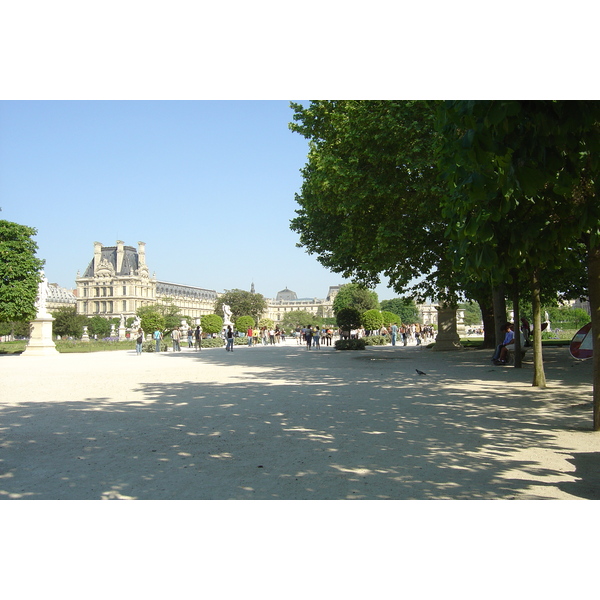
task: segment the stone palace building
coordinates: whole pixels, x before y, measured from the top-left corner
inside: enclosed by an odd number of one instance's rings
[[[138,242],[138,247],[125,246],[123,241],[117,241],[116,246],[104,246],[99,242],[94,242],[94,255],[83,275],[77,274],[76,280],[77,290],[77,313],[91,316],[100,315],[108,318],[122,315],[126,318],[135,316],[137,310],[142,306],[164,302],[172,302],[181,309],[183,313],[195,319],[214,312],[214,306],[218,295],[216,291],[192,286],[178,284],[157,280],[156,275],[151,275],[146,263],[145,242]]]
[[[155,273],[151,275],[146,262],[146,243],[138,242],[137,248],[125,245],[123,241],[117,241],[115,246],[104,246],[99,242],[94,242],[94,255],[83,274],[77,273],[75,295],[54,289],[57,298],[61,294],[62,305],[76,303],[78,313],[90,316],[100,315],[107,318],[124,316],[126,318],[135,316],[138,309],[142,306],[164,302],[173,303],[181,309],[182,314],[190,316],[194,321],[204,315],[214,313],[215,304],[220,294],[214,290],[157,280]],[[330,286],[325,298],[298,298],[296,292],[286,288],[277,293],[276,299],[267,299],[267,308],[263,316],[272,320],[276,323],[280,322],[288,311],[305,311],[321,317],[333,318],[333,301],[341,286]],[[437,311],[434,305],[418,305],[422,324],[437,324]],[[250,290],[254,293],[254,284]]]

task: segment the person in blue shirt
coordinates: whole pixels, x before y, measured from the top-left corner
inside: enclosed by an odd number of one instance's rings
[[[495,364],[505,364],[508,351],[507,347],[513,345],[514,345],[514,333],[511,323],[506,323],[501,330],[505,332],[505,336],[503,342],[497,347],[492,360]]]

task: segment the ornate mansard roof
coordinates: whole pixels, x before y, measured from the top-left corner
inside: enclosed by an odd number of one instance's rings
[[[139,267],[138,253],[136,249],[130,246],[123,246],[123,261],[120,269],[117,273],[117,246],[104,247],[104,245],[101,250],[99,263],[96,271],[96,275],[103,276],[120,276],[137,275]],[[94,277],[94,259],[91,260],[82,277]]]
[[[61,287],[54,283],[50,283],[48,289],[48,296],[47,300],[51,303],[55,303],[76,304],[76,298],[71,290]]]
[[[184,285],[171,283],[167,282],[157,281],[156,287],[157,295],[165,297],[188,297],[205,299],[210,300],[216,300],[217,294],[215,290],[211,290]]]
[[[276,301],[293,301],[298,299],[297,296],[296,292],[295,292],[291,290],[286,287],[285,289],[278,292],[276,297]]]

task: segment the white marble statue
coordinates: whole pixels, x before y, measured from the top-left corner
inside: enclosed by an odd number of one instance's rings
[[[41,271],[41,280],[38,285],[38,294],[35,302],[35,306],[37,310],[37,316],[46,315],[47,311],[46,301],[49,294],[49,287],[48,280],[45,275],[44,271]]]
[[[224,316],[224,325],[228,325],[232,324],[231,318],[232,314],[232,312],[229,305],[223,303],[222,307]]]

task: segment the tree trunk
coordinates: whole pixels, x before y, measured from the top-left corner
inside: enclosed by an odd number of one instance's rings
[[[600,243],[598,243],[593,248],[590,241],[588,256],[588,278],[589,298],[591,310],[591,315],[593,343],[593,431],[600,431]]]
[[[546,381],[543,363],[542,344],[541,319],[541,310],[540,283],[537,269],[535,269],[532,276],[531,283],[532,299],[533,321],[533,330],[534,334],[533,339],[534,373],[532,386],[541,387],[546,387]]]
[[[504,333],[502,329],[507,320],[506,302],[504,285],[499,285],[492,290],[492,296],[495,327],[494,329],[495,333],[495,346],[502,344],[504,337]]]
[[[519,291],[518,273],[513,273],[514,288],[513,289],[513,296],[512,300],[513,304],[514,322],[513,326],[514,336],[514,368],[522,368],[521,342],[520,327]]]
[[[486,348],[495,349],[496,345],[495,326],[492,297],[490,294],[485,297],[480,297],[474,298],[478,305],[479,305],[482,317],[484,332],[484,339],[481,347]]]

